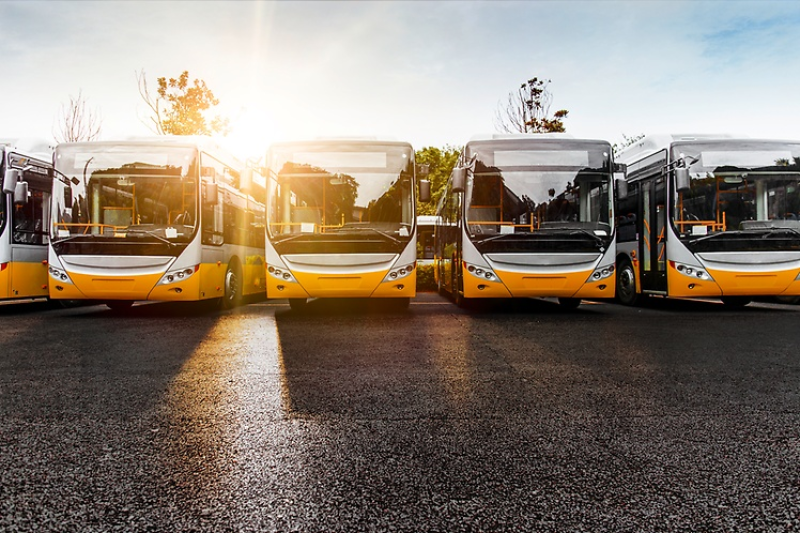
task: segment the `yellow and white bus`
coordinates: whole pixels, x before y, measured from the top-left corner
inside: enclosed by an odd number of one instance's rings
[[[655,135],[645,137],[619,154],[617,160],[628,165],[627,197],[619,199],[618,210],[617,298],[624,304],[633,305],[649,295],[685,298],[720,298],[726,305],[744,306],[757,296],[800,296],[800,141],[787,141],[738,138],[728,135]]]
[[[48,294],[47,257],[49,209],[51,181],[52,153],[31,152],[19,149],[16,141],[0,142],[0,176],[4,180],[0,197],[0,300],[47,298]]]
[[[105,301],[110,308],[125,308],[139,300],[180,301],[218,300],[224,307],[234,307],[247,295],[264,293],[266,273],[264,259],[265,183],[253,169],[248,168],[208,139],[201,137],[161,136],[145,139],[60,144],[56,149],[50,224],[49,268],[51,299],[83,299]]]
[[[574,139],[563,134],[511,134],[474,137],[466,144],[452,173],[438,207],[439,223],[436,234],[435,275],[439,292],[449,294],[459,305],[475,298],[513,298],[544,297],[557,298],[563,307],[577,307],[583,298],[613,298],[615,285],[614,170],[611,145],[606,141]]]
[[[416,169],[412,146],[404,142],[369,139],[330,139],[322,140],[276,143],[270,147],[267,156],[267,176],[268,180],[267,297],[286,298],[294,309],[305,307],[309,298],[387,298],[405,306],[416,293]],[[429,193],[429,183],[419,182],[425,196]]]

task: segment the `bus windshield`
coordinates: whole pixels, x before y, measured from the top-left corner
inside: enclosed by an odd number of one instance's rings
[[[752,141],[738,142],[677,144],[673,146],[673,160],[683,160],[688,167],[691,179],[691,189],[677,193],[677,206],[673,211],[672,221],[681,238],[689,242],[705,243],[704,248],[708,247],[708,241],[717,241],[714,245],[715,249],[740,249],[734,241],[751,240],[758,234],[759,239],[774,244],[774,240],[793,241],[792,248],[797,247],[800,236],[800,143]]]
[[[268,163],[273,184],[269,233],[273,242],[306,238],[323,240],[347,238],[372,239],[407,242],[411,236],[414,222],[413,173],[413,152],[410,146],[373,143],[321,142],[276,145],[269,150]]]
[[[475,159],[471,180],[466,191],[466,214],[468,234],[476,242],[500,239],[507,235],[509,239],[536,238],[551,234],[568,235],[580,235],[584,238],[606,243],[611,239],[610,217],[612,210],[610,159],[610,150],[605,144],[569,144],[565,141],[561,143],[550,142],[545,146],[518,145],[493,143],[483,147],[478,141],[467,148]]]
[[[58,180],[54,180],[52,234],[53,241],[83,237],[179,242],[188,242],[197,228],[197,153],[195,148],[121,144],[115,147],[103,142],[89,145],[79,144],[58,146],[56,164]]]

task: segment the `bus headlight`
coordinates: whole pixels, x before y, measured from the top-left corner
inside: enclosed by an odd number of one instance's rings
[[[167,285],[184,281],[187,279],[199,270],[199,265],[195,265],[195,266],[178,270],[170,271],[163,275],[158,284]]]
[[[613,275],[615,271],[615,266],[613,264],[599,267],[593,272],[588,281],[593,282],[599,281],[607,278]]]
[[[269,265],[267,268],[267,271],[272,277],[277,279],[282,282],[291,283],[297,283],[294,277],[288,270]]]
[[[672,262],[673,266],[676,270],[678,272],[688,277],[705,281],[713,281],[713,279],[708,273],[708,272],[701,268],[680,263]]]
[[[49,265],[48,269],[50,276],[60,283],[73,284],[73,283],[65,271],[55,267]]]
[[[500,281],[498,277],[491,268],[487,267],[474,265],[466,262],[464,262],[464,266],[465,270],[473,276],[478,278],[484,281],[499,282]]]
[[[383,280],[383,282],[392,282],[406,277],[412,273],[415,267],[415,263],[401,266],[401,267],[390,270]]]

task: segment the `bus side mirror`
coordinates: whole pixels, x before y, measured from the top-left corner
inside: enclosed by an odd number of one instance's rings
[[[691,181],[688,168],[683,167],[675,168],[675,178],[676,188],[677,192],[686,192],[690,191],[691,187]]]
[[[429,180],[419,180],[419,200],[422,202],[430,202],[431,198],[431,184]]]
[[[217,205],[218,201],[218,187],[216,183],[208,183],[207,181],[204,185],[204,192],[205,202],[210,205]]]
[[[20,176],[20,171],[17,169],[7,169],[4,175],[2,191],[7,194],[11,194],[15,192],[15,188]]]
[[[428,164],[416,164],[416,174],[417,178],[422,179],[426,178],[429,175],[430,167]]]
[[[29,193],[28,183],[24,181],[16,183],[14,190],[14,203],[17,205],[28,205]]]
[[[241,173],[240,177],[240,181],[239,185],[242,191],[246,193],[250,193],[253,180],[253,176],[254,172],[252,168],[245,168]]]
[[[452,179],[452,191],[456,193],[464,192],[466,183],[466,168],[462,167],[458,167],[453,169],[451,177]]]
[[[625,200],[628,196],[628,189],[626,177],[626,173],[624,172],[615,171],[613,175],[618,200]]]

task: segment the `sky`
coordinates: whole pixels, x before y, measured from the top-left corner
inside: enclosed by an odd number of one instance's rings
[[[566,131],[574,136],[620,142],[626,137],[650,133],[729,133],[758,137],[800,139],[800,1],[635,0],[485,1],[476,0],[284,1],[102,1],[0,0],[0,138],[40,138],[53,142],[66,104],[80,93],[89,108],[101,118],[101,139],[151,135],[148,110],[139,92],[137,77],[143,73],[152,90],[158,77],[177,77],[184,71],[204,81],[221,103],[211,112],[230,118],[231,132],[222,142],[241,158],[259,159],[271,142],[331,136],[381,136],[409,142],[415,147],[460,147],[474,135],[497,132],[496,116],[510,94],[531,77],[550,80],[551,112],[567,108]]]

